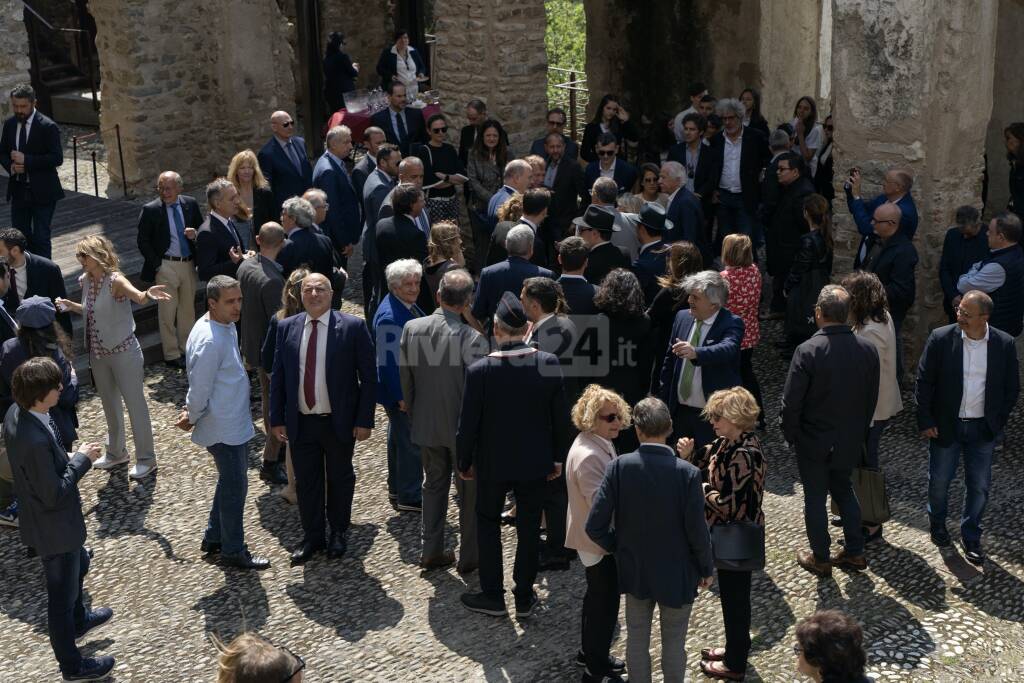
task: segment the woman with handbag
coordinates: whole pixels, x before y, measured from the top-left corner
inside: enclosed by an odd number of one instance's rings
[[[800,244],[783,287],[787,302],[785,333],[789,349],[783,356],[787,361],[791,355],[791,350],[814,334],[817,329],[814,319],[814,307],[822,287],[830,281],[833,263],[833,230],[830,207],[827,200],[819,194],[810,194],[804,201],[804,217],[810,230],[800,237]]]
[[[714,427],[717,438],[698,453],[694,453],[693,440],[688,438],[679,439],[676,446],[678,454],[702,471],[706,516],[711,532],[726,634],[726,646],[702,649],[701,671],[709,677],[730,680],[743,680],[750,648],[751,605],[750,600],[752,570],[764,567],[764,515],[762,509],[766,464],[759,439],[753,431],[759,414],[757,403],[749,391],[741,387],[715,391],[709,398],[702,414]],[[722,547],[727,541],[731,545],[727,554]]]

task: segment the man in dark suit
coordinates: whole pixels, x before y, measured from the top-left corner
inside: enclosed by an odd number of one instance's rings
[[[327,194],[328,209],[325,224],[320,227],[330,239],[338,256],[339,265],[345,267],[355,243],[359,241],[361,229],[361,204],[344,162],[352,151],[351,132],[346,126],[335,126],[328,133],[326,139],[327,149],[317,162],[313,171],[313,185]]]
[[[486,327],[493,316],[505,292],[511,292],[518,296],[526,279],[539,276],[553,278],[553,272],[530,262],[536,238],[532,229],[528,225],[513,226],[506,239],[506,249],[509,255],[505,261],[484,268],[479,280],[472,308],[472,315]]]
[[[341,557],[347,549],[345,534],[350,525],[355,476],[352,461],[355,442],[367,440],[374,425],[376,374],[373,345],[365,323],[356,317],[330,309],[332,294],[329,278],[313,272],[303,280],[301,298],[306,311],[279,322],[271,385],[271,428],[277,438],[290,444],[304,538],[292,555],[292,562],[299,564],[306,562],[319,550],[326,548],[330,557]],[[329,541],[326,531],[327,520],[331,530]],[[325,514],[325,467],[326,471],[326,519]]]
[[[543,232],[543,238],[549,259],[554,259],[554,245],[570,231],[573,219],[579,216],[588,199],[581,169],[574,156],[569,155],[562,135],[557,133],[549,133],[544,147],[547,163],[543,185],[551,191],[551,202]]]
[[[364,320],[372,320],[376,304],[382,293],[377,290],[380,274],[376,251],[376,226],[383,203],[397,183],[398,168],[402,159],[397,147],[385,142],[378,148],[376,169],[367,179],[362,194],[364,222],[362,239],[363,267],[362,275],[364,307]]]
[[[49,411],[59,400],[62,372],[49,357],[34,357],[18,367],[13,374],[12,389],[16,404],[9,409],[4,420],[3,434],[12,471],[19,508],[21,539],[41,557],[47,592],[47,628],[53,650],[65,680],[103,680],[115,665],[112,656],[84,657],[74,642],[92,629],[110,620],[114,613],[108,608],[86,609],[83,604],[82,585],[90,564],[90,554],[83,546],[87,534],[77,484],[103,452],[99,443],[83,443],[77,452],[69,455],[66,445],[60,443]]]
[[[35,94],[31,85],[21,84],[12,89],[10,96],[12,115],[4,122],[0,139],[0,163],[10,176],[5,197],[11,202],[11,224],[27,236],[31,252],[48,259],[51,255],[51,224],[57,201],[65,196],[56,169],[63,163],[63,150],[59,128],[52,120],[35,109]]]
[[[196,235],[203,219],[198,203],[193,197],[181,194],[182,182],[180,174],[167,170],[159,176],[157,184],[158,197],[144,205],[140,213],[138,224],[137,245],[144,259],[141,280],[162,285],[173,298],[157,302],[160,335],[164,361],[173,367],[184,369],[183,355],[187,339],[195,320],[195,300],[197,281],[194,259]]]
[[[784,153],[791,151],[792,139],[786,130],[780,128],[773,131],[769,138],[769,149],[772,156],[766,166],[761,186],[761,204],[759,208],[759,217],[762,225],[767,233],[771,217],[779,200],[780,186],[778,175],[778,161]]]
[[[992,299],[982,291],[971,291],[964,295],[957,308],[958,323],[933,330],[927,341],[919,365],[916,394],[918,408],[917,423],[922,436],[929,439],[929,476],[928,509],[932,542],[941,547],[949,547],[950,539],[946,526],[949,486],[957,471],[959,459],[963,458],[965,479],[965,498],[960,529],[966,559],[981,566],[985,556],[981,545],[982,517],[989,495],[993,452],[1019,396],[1019,366],[1013,337],[988,324],[994,308]]]
[[[607,177],[614,180],[620,194],[624,192],[632,192],[637,176],[637,169],[631,164],[618,157],[619,143],[614,133],[603,133],[598,137],[595,152],[598,158],[587,165],[584,174],[584,185],[587,190],[591,189],[598,177]]]
[[[542,231],[546,218],[550,215],[549,208],[552,194],[545,188],[541,187],[528,190],[522,200],[522,214],[518,222],[508,221],[499,222],[490,238],[490,244],[486,262],[488,266],[504,261],[508,255],[505,244],[509,232],[516,226],[525,225],[531,228],[535,235],[534,246],[530,261],[538,266],[546,267],[550,264],[547,255],[547,246],[543,240]]]
[[[597,309],[594,303],[594,298],[597,293],[597,287],[587,281],[584,275],[588,257],[589,251],[583,239],[574,235],[561,241],[558,246],[558,261],[562,273],[557,280],[562,287],[570,315],[575,316],[592,315],[597,313]]]
[[[706,264],[710,264],[712,259],[709,243],[706,238],[704,218],[700,199],[685,186],[687,177],[685,168],[677,162],[667,161],[662,164],[659,175],[659,188],[668,195],[666,218],[672,225],[661,237],[668,244],[680,241],[687,241],[696,245],[700,250]]]
[[[411,143],[426,143],[425,124],[421,110],[406,107],[406,89],[403,84],[393,81],[385,87],[388,97],[389,107],[374,114],[371,118],[372,124],[384,131],[387,141],[399,147],[403,156],[409,156]]]
[[[207,185],[206,192],[210,212],[197,232],[195,242],[195,257],[199,279],[207,281],[216,275],[236,276],[238,265],[247,255],[233,217],[237,212],[240,199],[237,190],[233,184],[224,178],[218,178]]]
[[[815,316],[819,331],[797,348],[792,358],[782,398],[782,430],[787,443],[795,446],[799,473],[804,489],[804,512],[806,529],[811,549],[798,551],[797,562],[808,571],[824,576],[830,575],[833,566],[857,570],[866,568],[860,506],[852,488],[851,475],[853,468],[860,466],[878,395],[880,366],[878,354],[872,343],[854,335],[847,323],[851,296],[838,285],[825,285],[816,301]],[[844,529],[845,547],[836,555],[831,557],[826,500],[829,495],[839,508]]]
[[[362,159],[354,165],[351,175],[351,180],[357,198],[360,204],[360,212],[362,216],[363,189],[367,180],[376,168],[376,159],[380,144],[384,143],[386,138],[383,131],[375,126],[370,126],[364,132],[364,143],[366,151]]]
[[[670,409],[674,428],[671,443],[682,437],[692,437],[698,450],[715,438],[710,424],[700,416],[708,398],[715,391],[741,385],[740,366],[740,345],[744,331],[743,320],[724,308],[728,295],[727,284],[719,273],[708,270],[687,277],[683,287],[688,294],[689,309],[679,311],[676,315],[662,366],[658,395]]]
[[[315,217],[315,210],[308,200],[299,197],[294,197],[285,201],[281,215],[281,223],[287,237],[284,245],[277,257],[277,261],[282,267],[285,279],[297,268],[304,265],[314,272],[319,273],[331,279],[333,274],[333,246],[327,236],[313,229],[313,221]]]
[[[971,270],[972,266],[988,258],[990,254],[987,232],[989,227],[981,221],[978,209],[970,205],[959,206],[956,212],[956,224],[948,229],[944,239],[939,266],[939,281],[943,291],[943,308],[949,317],[949,323],[957,322],[954,302],[962,295],[957,286],[960,278]]]
[[[273,192],[275,205],[275,212],[279,211],[284,201],[293,196],[300,196],[312,186],[312,167],[307,155],[304,139],[295,134],[295,122],[287,112],[277,110],[271,117],[271,128],[273,136],[258,153],[258,163]]]
[[[546,120],[546,135],[533,141],[530,148],[530,154],[539,156],[547,161],[551,161],[551,154],[547,149],[549,136],[556,133],[563,142],[563,152],[565,157],[572,161],[578,167],[579,149],[577,144],[571,137],[564,134],[567,119],[566,112],[560,106],[548,110]]]
[[[514,572],[516,617],[528,617],[538,601],[533,587],[538,565],[540,518],[547,481],[562,475],[562,459],[569,446],[567,403],[557,356],[527,346],[523,341],[529,321],[515,293],[504,292],[492,322],[499,349],[468,367],[457,437],[457,454],[460,477],[477,481],[477,499],[480,593],[464,593],[460,600],[468,610],[495,616],[507,615],[503,592],[500,517],[507,492],[513,490],[516,500],[517,549]],[[529,429],[518,428],[509,422],[509,406],[516,406],[516,423]]]
[[[582,238],[589,248],[588,260],[584,275],[591,284],[599,286],[606,275],[616,268],[630,268],[630,259],[625,251],[611,242],[614,227],[615,215],[605,207],[589,206],[583,216],[574,220],[578,236]]]
[[[467,165],[469,153],[473,146],[479,133],[480,127],[487,118],[486,104],[481,99],[472,99],[466,104],[465,113],[467,124],[460,130],[459,149],[459,157],[464,167]]]
[[[665,275],[669,249],[662,239],[664,232],[672,227],[671,222],[667,221],[665,209],[657,202],[645,202],[636,218],[630,220],[634,224],[636,233],[641,246],[637,258],[632,265],[632,270],[636,275],[644,292],[645,302],[648,307],[660,289],[658,278]]]
[[[29,251],[26,237],[16,228],[0,228],[0,257],[6,261],[8,286],[3,296],[5,309],[13,316],[21,302],[26,298],[33,296],[42,296],[53,300],[67,297],[66,289],[63,275],[58,265],[52,261]],[[56,319],[70,338],[72,334],[72,325],[69,313],[59,312]]]
[[[784,285],[800,245],[801,238],[809,229],[804,213],[804,200],[815,191],[801,155],[794,152],[786,152],[778,157],[775,163],[779,192],[776,202],[769,217],[766,235],[767,271],[772,278],[772,293],[771,311],[778,314],[784,314],[786,310],[786,299],[784,293]]]
[[[410,258],[420,262],[426,259],[429,225],[420,220],[426,204],[422,189],[410,183],[403,183],[395,187],[392,193],[392,203],[393,215],[380,219],[377,223],[375,240],[379,276],[378,283],[379,291],[382,295],[388,290],[384,272],[389,264],[400,259]]]

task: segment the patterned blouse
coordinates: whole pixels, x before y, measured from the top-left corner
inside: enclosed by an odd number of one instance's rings
[[[111,349],[105,349],[102,345],[96,330],[94,311],[94,304],[102,289],[105,285],[110,291],[110,295],[114,296],[112,290],[114,279],[118,277],[118,273],[112,273],[97,281],[84,275],[80,279],[80,284],[89,286],[89,294],[86,300],[85,312],[86,322],[86,332],[89,352],[92,357],[104,357],[134,349],[140,345],[134,333]],[[128,301],[127,297],[114,297],[115,301],[122,303]]]
[[[761,275],[757,265],[753,265],[742,267],[729,267],[720,273],[728,281],[729,291],[727,309],[742,319],[744,324],[744,334],[741,344],[741,349],[748,349],[757,345],[760,339],[759,316],[758,318],[762,283]]]
[[[744,432],[736,443],[730,444],[726,438],[718,437],[694,458],[693,464],[702,472],[706,519],[709,526],[721,522],[745,519],[764,525],[762,505],[766,464],[758,437],[753,432]]]

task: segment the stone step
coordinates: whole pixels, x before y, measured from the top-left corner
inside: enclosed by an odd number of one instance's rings
[[[70,87],[63,92],[56,93],[51,96],[52,115],[54,120],[60,123],[88,126],[99,126],[99,111],[94,107],[91,90],[82,87],[85,81],[84,77],[69,77],[65,85]],[[99,98],[99,92],[97,92],[97,102]]]

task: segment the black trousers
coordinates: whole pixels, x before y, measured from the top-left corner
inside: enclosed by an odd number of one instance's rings
[[[514,491],[516,503],[516,524],[517,544],[513,576],[515,582],[514,595],[524,597],[532,594],[538,568],[538,560],[541,512],[547,483],[545,479],[528,481],[503,481],[477,480],[477,532],[479,556],[479,578],[482,593],[498,598],[504,593],[500,517],[508,490]]]
[[[568,502],[565,475],[564,471],[559,477],[546,483],[542,509],[543,509],[546,531],[546,542],[544,548],[545,554],[551,557],[557,557],[565,554],[566,521]]]
[[[828,530],[827,495],[831,497],[838,507],[842,517],[846,552],[851,555],[862,555],[864,550],[861,509],[852,486],[851,470],[831,468],[827,460],[813,459],[798,454],[797,465],[804,491],[804,511],[806,531],[813,554],[820,561],[829,561],[831,540]]]
[[[753,367],[752,359],[754,347],[746,349],[741,349],[740,356],[740,369],[742,386],[748,390],[754,397],[758,407],[761,411],[761,419],[765,419],[761,390],[756,376]]]
[[[750,635],[751,615],[751,571],[732,571],[719,569],[717,572],[726,638],[726,654],[723,662],[729,670],[735,672],[745,672],[747,660],[751,645]]]
[[[350,525],[355,483],[353,463],[354,440],[349,434],[346,439],[341,439],[336,435],[329,415],[321,416],[300,414],[298,418],[298,433],[294,435],[289,434],[300,517],[304,533],[304,541],[316,544],[326,542],[326,521],[330,522],[332,533],[344,533]],[[325,472],[326,476],[326,509],[325,504]]]
[[[582,646],[588,675],[595,680],[602,680],[608,673],[608,663],[610,648],[619,611],[620,599],[617,576],[617,567],[613,555],[605,555],[598,564],[585,568],[587,586],[583,601],[581,624]]]
[[[784,270],[780,270],[780,274],[772,277],[772,296],[769,310],[774,313],[785,313],[787,310],[787,300],[784,293],[784,287],[789,268],[788,267]]]
[[[668,445],[674,449],[677,439],[685,437],[693,438],[695,451],[713,441],[715,437],[713,429],[709,423],[701,417],[701,409],[696,408],[673,401],[675,405],[672,418],[673,426],[673,432]]]

